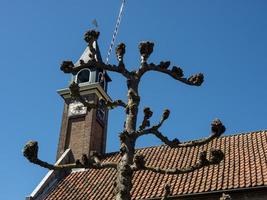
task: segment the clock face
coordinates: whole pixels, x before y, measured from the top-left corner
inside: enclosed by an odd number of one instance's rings
[[[70,103],[69,106],[68,116],[73,116],[82,115],[86,114],[87,110],[87,107],[83,106],[83,104],[79,102],[72,102],[74,103]]]

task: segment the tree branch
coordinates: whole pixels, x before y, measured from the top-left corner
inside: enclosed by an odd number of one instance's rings
[[[143,131],[145,128],[150,126],[150,121],[148,120],[152,117],[153,113],[150,109],[151,108],[147,107],[146,108],[145,107],[143,111],[144,113],[144,118],[142,123],[139,127],[139,131],[137,132],[136,133],[137,136],[142,135]],[[155,125],[149,129],[156,129],[156,130],[160,128],[166,119],[168,119],[170,112],[168,109],[165,109],[162,115],[160,122],[156,125]]]
[[[145,107],[143,111],[144,115],[144,118],[141,125],[139,126],[139,130],[144,130],[145,128],[150,126],[150,120],[148,120],[152,117],[153,113],[150,109],[149,107]]]
[[[86,63],[81,62],[79,66],[73,66],[75,65],[71,62],[73,61],[63,61],[60,68],[64,73],[70,73],[74,74],[78,72],[82,69],[87,68],[91,66],[93,66],[100,69],[108,71],[120,73],[121,74],[127,78],[130,78],[130,72],[124,67],[120,67],[122,66],[119,62],[119,66],[108,64],[103,63],[92,60],[91,60]]]
[[[76,99],[80,102],[86,107],[90,110],[93,109],[95,109],[99,107],[99,103],[92,103],[88,102],[85,98],[81,96],[79,91],[80,89],[78,84],[74,82],[72,82],[69,87],[72,98]],[[112,101],[108,101],[104,100],[104,104],[102,106],[105,108],[109,109],[113,109],[119,106],[124,108],[128,107],[126,106],[128,105],[121,100]]]
[[[113,101],[105,101],[105,107],[109,109],[113,109],[119,106],[125,108],[127,107],[127,104],[121,100],[117,100]]]
[[[163,200],[167,200],[171,193],[170,186],[169,184],[166,184],[164,188],[164,196],[160,199]]]
[[[118,163],[111,162],[105,163],[101,163],[99,158],[95,155],[92,156],[88,159],[85,153],[82,157],[82,161],[81,163],[78,159],[75,163],[70,164],[54,165],[41,160],[38,157],[38,142],[34,141],[30,141],[24,146],[23,150],[23,154],[30,162],[38,165],[42,167],[46,168],[50,170],[68,170],[76,168],[91,168],[96,169],[111,168],[115,168],[116,170],[117,164]]]
[[[197,169],[199,169],[205,166],[216,164],[218,164],[222,161],[224,157],[224,153],[220,150],[215,149],[211,149],[210,152],[210,159],[207,159],[207,152],[205,151],[201,152],[199,156],[199,161],[194,165],[188,167],[182,168],[165,169],[165,168],[154,167],[146,165],[144,158],[142,155],[136,155],[134,160],[134,164],[132,167],[132,169],[136,171],[141,170],[147,170],[158,173],[165,174],[182,174],[191,172]]]
[[[119,45],[116,49],[116,54],[118,58],[119,62],[119,66],[102,63],[96,60],[96,52],[97,54],[95,47],[93,46],[94,42],[96,42],[100,34],[101,33],[95,30],[88,30],[84,35],[84,39],[88,44],[90,51],[89,55],[90,59],[86,64],[83,60],[80,60],[80,65],[78,66],[74,66],[74,64],[70,61],[63,61],[60,68],[64,73],[70,73],[74,74],[78,72],[82,69],[87,68],[93,66],[100,69],[108,71],[116,72],[121,74],[127,78],[130,78],[130,73],[125,67],[123,63],[123,56],[125,52],[125,46],[123,43]]]
[[[162,126],[165,120],[167,120],[170,114],[170,110],[166,109],[165,109],[162,115],[160,122],[156,125],[153,126],[152,129],[156,129],[157,130]]]
[[[170,62],[168,61],[164,62],[160,62],[160,64],[156,65],[153,63],[147,64],[149,63],[141,63],[141,67],[136,73],[139,78],[140,79],[146,72],[151,71],[155,71],[160,72],[166,74],[179,81],[188,85],[196,86],[200,86],[203,82],[204,81],[204,77],[202,73],[200,73],[193,75],[188,78],[184,78],[183,76],[183,72],[181,68],[175,66],[171,69],[173,70],[166,69],[170,66]]]
[[[145,135],[152,134],[158,138],[167,145],[172,148],[185,147],[190,147],[195,146],[202,145],[207,143],[213,139],[218,137],[222,135],[225,131],[225,128],[221,121],[218,119],[216,119],[212,122],[211,127],[212,134],[208,137],[197,140],[189,141],[182,143],[176,138],[174,140],[170,140],[159,131],[157,126],[155,126],[151,128],[137,132],[138,137]]]
[[[200,74],[193,75],[188,78],[184,78],[183,70],[179,67],[174,66],[171,71],[168,69],[170,65],[170,61],[162,62],[159,63],[161,64],[156,65],[153,63],[148,64],[147,61],[149,57],[152,53],[153,51],[154,43],[147,41],[145,42],[141,42],[139,45],[139,49],[141,56],[141,64],[140,68],[136,72],[136,74],[139,80],[140,80],[143,75],[148,71],[155,71],[167,74],[173,78],[188,85],[199,86],[203,83],[204,79],[204,78],[203,74],[199,73]]]

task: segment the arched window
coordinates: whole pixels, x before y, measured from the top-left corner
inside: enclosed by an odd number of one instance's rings
[[[85,69],[81,70],[79,73],[78,71],[77,78],[77,82],[78,84],[81,83],[89,82],[90,78],[90,70],[88,69]]]
[[[105,90],[106,82],[105,78],[102,72],[100,72],[98,76],[98,81],[104,90]]]

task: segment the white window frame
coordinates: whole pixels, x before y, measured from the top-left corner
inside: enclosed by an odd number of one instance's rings
[[[91,81],[91,70],[86,68],[87,69],[83,69],[79,71],[76,75],[75,80],[76,83],[78,83],[78,77],[79,74],[84,71],[88,71],[89,73],[88,82],[79,83],[80,84],[86,83],[90,83]]]

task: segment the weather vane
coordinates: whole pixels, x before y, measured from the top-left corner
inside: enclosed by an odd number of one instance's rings
[[[98,28],[98,24],[96,19],[93,19],[92,23],[95,27],[96,31]]]

